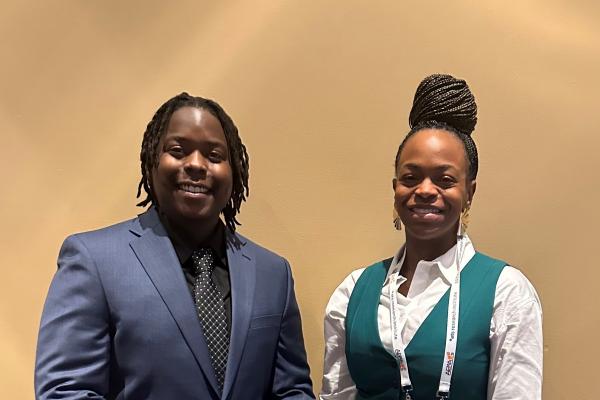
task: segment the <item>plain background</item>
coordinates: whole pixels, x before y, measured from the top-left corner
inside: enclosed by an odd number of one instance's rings
[[[240,231],[291,260],[316,391],[320,388],[323,346],[321,317],[330,294],[350,271],[393,254],[404,240],[392,227],[392,192],[393,160],[398,145],[408,129],[407,118],[416,86],[427,74],[443,72],[467,79],[476,97],[480,112],[474,137],[479,147],[481,164],[469,233],[478,249],[517,265],[535,285],[543,302],[545,337],[544,399],[591,399],[595,394],[600,314],[597,310],[599,190],[600,3],[593,1],[405,1],[131,1],[4,1],[0,6],[0,118],[2,146],[0,161],[0,230],[2,277],[0,281],[0,390],[2,398],[31,399],[36,338],[41,310],[62,240],[70,233],[101,227],[137,214],[135,194],[139,177],[139,149],[144,128],[160,104],[181,91],[216,99],[234,119],[251,156],[251,196],[242,209]]]

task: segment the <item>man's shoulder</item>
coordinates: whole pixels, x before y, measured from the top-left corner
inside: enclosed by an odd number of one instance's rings
[[[144,226],[144,216],[148,213],[144,213],[135,217],[112,224],[104,227],[76,233],[69,235],[65,241],[70,241],[74,240],[83,242],[89,245],[96,243],[128,243],[131,238],[137,236],[141,236],[144,230],[149,228]]]
[[[278,254],[274,251],[265,247],[250,239],[243,235],[236,232],[233,236],[237,239],[239,248],[243,253],[251,254],[258,259],[278,261],[283,262],[287,262],[284,257]]]

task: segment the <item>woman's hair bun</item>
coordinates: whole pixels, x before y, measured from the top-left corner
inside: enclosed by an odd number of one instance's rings
[[[413,129],[423,125],[439,123],[448,125],[459,132],[470,136],[477,123],[477,106],[474,97],[465,80],[458,79],[450,75],[436,74],[427,77],[420,83],[416,91],[409,119],[410,128]]]

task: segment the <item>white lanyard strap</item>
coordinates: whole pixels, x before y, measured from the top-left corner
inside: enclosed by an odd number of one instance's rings
[[[400,381],[403,390],[406,394],[406,400],[411,400],[410,392],[412,392],[412,385],[410,379],[408,367],[405,352],[405,347],[402,341],[400,323],[396,308],[397,303],[398,287],[398,283],[400,268],[399,268],[392,273],[389,288],[391,322],[393,354],[397,361],[400,375]]]
[[[444,356],[444,360],[438,389],[437,398],[447,399],[449,396],[458,336],[460,292],[460,264],[462,257],[463,249],[461,237],[458,239],[455,254],[455,264],[457,268],[457,272],[455,280],[450,289],[446,335],[446,342]],[[391,273],[389,289],[390,308],[393,354],[398,363],[402,389],[405,394],[405,400],[412,400],[412,384],[410,378],[409,370],[405,352],[406,347],[402,341],[401,332],[401,324],[397,309],[398,304],[397,300],[399,286],[398,281],[400,277],[400,265]]]
[[[460,271],[457,271],[455,280],[450,289],[450,294],[449,298],[446,335],[446,341],[443,364],[438,391],[438,398],[449,398],[450,388],[458,337],[459,308],[460,298]]]

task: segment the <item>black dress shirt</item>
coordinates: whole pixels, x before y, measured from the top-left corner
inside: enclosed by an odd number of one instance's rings
[[[213,249],[217,256],[215,260],[215,266],[211,277],[213,282],[222,295],[225,311],[228,333],[231,334],[231,304],[230,281],[226,250],[225,226],[220,220],[213,234],[206,243],[200,245],[197,249],[209,247]],[[196,275],[195,270],[191,256],[195,249],[190,247],[176,238],[176,236],[170,233],[168,225],[165,220],[164,216],[160,216],[163,224],[166,228],[180,263],[192,298],[194,297],[194,287]]]

